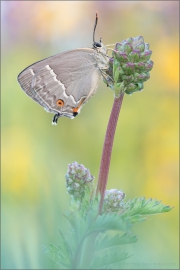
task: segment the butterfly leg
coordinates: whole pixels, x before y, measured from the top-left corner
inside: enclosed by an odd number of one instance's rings
[[[111,89],[113,86],[114,82],[112,78],[108,75],[107,74],[105,71],[101,70],[101,73],[104,79],[107,84],[107,88],[109,86]]]

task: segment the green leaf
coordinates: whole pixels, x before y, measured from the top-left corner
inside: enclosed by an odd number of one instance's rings
[[[88,234],[96,232],[104,232],[109,230],[128,231],[132,224],[131,223],[127,218],[122,215],[118,213],[108,213],[110,214],[105,214],[97,216],[96,220],[94,221],[89,229],[89,230]]]
[[[115,82],[117,82],[119,77],[119,71],[118,66],[119,68],[119,63],[115,58],[113,66],[113,78]]]
[[[72,247],[72,238],[71,236],[71,241],[69,244],[68,241],[68,237],[66,234],[66,239],[63,233],[61,231],[59,227],[59,234],[60,238],[59,241],[59,245],[58,247],[59,249],[69,260],[70,261],[72,257],[72,252],[73,252],[71,248]]]
[[[143,222],[148,218],[146,216],[138,215],[134,215],[132,216],[127,216],[127,218],[129,221],[130,222],[133,224],[138,222],[141,223],[139,222]]]
[[[45,246],[42,246],[43,250],[46,254],[48,256],[53,260],[59,265],[64,267],[69,268],[71,264],[71,261],[68,260],[61,250],[54,245],[52,244],[51,243],[49,248]]]
[[[111,254],[107,254],[102,257],[98,256],[96,256],[93,258],[93,262],[92,262],[90,270],[91,269],[95,269],[99,268],[102,269],[106,269],[108,267],[109,269],[110,265],[112,270],[113,268],[113,264],[120,262],[123,260],[124,260],[130,257],[132,255],[128,255],[128,254],[124,252],[120,254],[116,253]]]
[[[105,249],[121,245],[126,244],[134,243],[138,240],[136,236],[132,236],[126,233],[121,236],[118,234],[111,238],[108,238],[107,234],[103,239],[99,240],[97,239],[95,246],[95,252],[98,252]]]
[[[123,213],[127,216],[140,215],[148,215],[162,213],[170,211],[174,207],[166,206],[165,206],[161,203],[162,202],[155,199],[145,199],[145,197],[139,197],[141,198],[136,198],[132,200],[130,200],[124,205],[125,209],[125,213]]]

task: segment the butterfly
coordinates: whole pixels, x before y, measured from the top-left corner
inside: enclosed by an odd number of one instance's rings
[[[107,79],[106,71],[109,66],[109,58],[107,55],[107,50],[100,38],[100,42],[95,42],[95,31],[98,20],[97,11],[96,16],[93,34],[93,48],[81,48],[60,53],[35,63],[26,68],[18,75],[17,79],[24,92],[36,102],[40,104],[46,111],[54,114],[52,124],[56,125],[59,117],[65,116],[72,119],[79,114],[82,107],[94,94],[98,87],[99,82],[102,76]]]

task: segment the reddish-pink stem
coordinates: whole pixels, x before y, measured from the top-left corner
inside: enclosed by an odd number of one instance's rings
[[[103,204],[104,197],[106,189],[110,164],[112,150],[115,132],[120,111],[123,99],[124,94],[120,94],[122,95],[119,98],[115,98],[114,101],[112,109],[107,128],[106,133],[103,150],[100,167],[99,176],[97,187],[96,194],[100,193],[101,197],[99,208],[99,212],[101,212]]]

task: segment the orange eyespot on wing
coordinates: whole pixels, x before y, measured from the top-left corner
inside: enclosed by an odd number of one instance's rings
[[[77,107],[73,107],[72,109],[73,113],[78,113],[78,111],[86,98],[82,98]]]
[[[72,109],[74,118],[76,115],[78,115],[80,108],[81,107],[83,103],[86,98],[82,98],[77,107],[73,107]]]
[[[64,101],[62,99],[58,99],[56,102],[57,106],[62,107],[64,106]]]
[[[77,108],[72,108],[73,113],[78,113],[79,107],[75,107]]]

